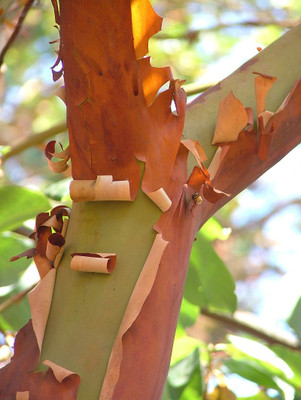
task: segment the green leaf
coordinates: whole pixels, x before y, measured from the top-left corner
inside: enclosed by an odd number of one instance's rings
[[[202,394],[203,390],[200,367],[197,367],[193,372],[190,380],[186,386],[184,388],[179,398],[179,400],[202,400]]]
[[[0,207],[1,211],[0,218],[0,231],[12,230],[20,226],[25,221],[36,216],[38,213],[49,210],[51,206],[47,198],[41,192],[17,186],[8,185],[0,187]]]
[[[192,326],[196,321],[199,314],[200,314],[200,310],[199,307],[191,303],[184,298],[183,298],[180,310],[179,319],[179,323],[184,327]]]
[[[26,295],[21,301],[15,303],[5,310],[0,314],[0,329],[5,331],[6,330],[18,331],[22,327],[26,324],[31,317],[31,315],[28,298]],[[13,296],[17,294],[23,289],[18,285],[13,291],[9,293],[9,295],[1,298],[1,303],[7,300]]]
[[[295,332],[299,338],[300,340],[301,338],[301,297],[300,297],[296,304],[292,313],[288,320],[288,323]]]
[[[265,369],[262,368],[257,364],[249,360],[236,360],[225,360],[224,365],[233,373],[237,374],[242,377],[257,384],[262,387],[276,389],[280,394],[282,391],[277,384],[274,379],[273,375],[268,373]]]
[[[185,358],[184,358],[170,367],[169,373],[167,378],[170,385],[174,387],[180,387],[186,385],[189,381],[195,369],[199,366],[200,362],[199,350],[197,348],[192,352]]]
[[[286,381],[292,384],[297,388],[301,389],[301,353],[298,351],[291,350],[284,347],[280,345],[274,345],[270,348],[280,357],[284,360],[291,369],[293,373],[293,376],[288,376],[286,377]]]
[[[237,301],[236,296],[234,292],[235,288],[235,283],[229,271],[223,262],[214,250],[209,240],[199,232],[193,245],[190,260],[190,266],[188,271],[184,293],[184,297],[193,304],[201,307],[204,306],[213,311],[233,313],[236,309]]]
[[[294,351],[277,345],[267,347],[257,341],[232,335],[228,335],[228,339],[232,342],[232,348],[231,346],[227,348],[227,353],[233,358],[237,360],[245,360],[246,358],[257,365],[271,375],[280,378],[292,386],[296,389],[301,388],[301,355],[298,351]]]
[[[224,229],[221,225],[216,219],[212,217],[204,224],[201,231],[203,236],[205,236],[208,240],[212,241],[217,239],[222,240],[226,240],[229,236],[231,229]]]
[[[185,358],[194,351],[198,349],[200,347],[201,343],[200,341],[185,334],[175,338],[175,340],[173,346],[172,355],[170,363],[172,367],[174,365]]]
[[[267,370],[267,372],[283,379],[291,374],[291,370],[287,364],[278,356],[269,348],[263,344],[255,340],[234,335],[228,335],[228,339],[232,344],[232,348],[228,346],[228,354],[230,354],[232,358],[239,359],[245,359],[247,358],[253,362],[260,365],[263,368]]]
[[[50,198],[54,200],[60,201],[65,197],[69,195],[69,188],[71,179],[70,178],[66,178],[61,180],[60,180],[48,186],[44,189],[44,193]]]
[[[192,352],[185,358],[178,362],[172,366],[170,368],[162,399],[163,400],[201,400],[202,390],[202,382],[200,366],[199,350],[197,348]]]
[[[252,396],[248,397],[240,397],[236,400],[268,400],[273,399],[275,400],[275,397],[272,398],[267,395],[267,394],[262,391]]]
[[[25,257],[10,263],[10,258],[25,251],[26,250],[34,246],[34,242],[31,240],[20,235],[10,232],[6,232],[4,233],[0,233],[0,283],[1,287],[11,285],[15,283],[19,279],[21,275],[30,264],[32,260]],[[1,297],[1,290],[0,295]]]

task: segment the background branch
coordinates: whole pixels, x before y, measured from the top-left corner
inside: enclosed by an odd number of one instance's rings
[[[201,33],[214,32],[224,29],[236,27],[243,27],[241,26],[250,27],[260,27],[272,25],[278,26],[282,28],[286,28],[290,29],[296,26],[300,23],[300,20],[284,20],[280,21],[273,19],[259,19],[257,20],[253,20],[237,22],[229,23],[220,23],[214,26],[207,28],[203,28],[196,30],[191,30],[184,33],[175,34],[172,35],[164,33],[158,34],[154,37],[161,40],[172,39],[182,39],[194,42]]]
[[[37,282],[36,282],[28,288],[22,291],[11,297],[5,301],[0,304],[0,313],[4,312],[6,310],[11,306],[21,301],[37,284]]]
[[[276,336],[271,333],[264,332],[260,330],[242,322],[235,318],[211,312],[207,309],[202,307],[201,314],[222,324],[227,326],[229,328],[237,331],[241,331],[249,334],[264,341],[269,345],[273,345],[278,344],[284,347],[301,352],[301,346],[299,342],[296,346],[292,342]]]
[[[37,134],[32,134],[24,140],[18,144],[14,146],[6,153],[1,156],[0,159],[3,162],[12,157],[33,146],[34,146],[38,145],[42,143],[46,140],[63,132],[66,130],[66,122],[63,122],[49,129]]]
[[[3,63],[6,53],[18,35],[20,31],[25,18],[32,5],[34,1],[35,0],[28,0],[23,9],[13,32],[0,54],[0,68]]]

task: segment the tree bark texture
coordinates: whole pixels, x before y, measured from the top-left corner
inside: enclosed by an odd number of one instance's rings
[[[170,356],[185,280],[191,247],[197,231],[214,212],[256,179],[300,142],[301,122],[301,89],[300,82],[292,89],[300,74],[300,26],[291,31],[212,89],[187,106],[187,118],[184,126],[185,98],[179,82],[174,80],[168,68],[152,68],[146,57],[148,38],[160,29],[160,18],[153,13],[147,0],[95,0],[60,0],[59,6],[53,1],[61,39],[59,56],[63,66],[73,179],[76,185],[81,184],[78,195],[81,199],[73,203],[63,257],[57,269],[51,306],[40,355],[31,325],[20,331],[17,341],[18,347],[31,337],[31,349],[36,357],[29,366],[18,352],[12,363],[0,372],[1,382],[8,382],[16,368],[20,371],[17,379],[0,392],[5,394],[7,399],[16,399],[16,392],[29,391],[31,400],[41,398],[32,370],[46,371],[45,359],[72,373],[62,379],[64,399],[121,400],[160,399],[168,371]],[[253,108],[254,117],[250,128],[242,129],[237,140],[211,146],[220,102],[231,92],[247,107]],[[277,80],[267,96],[266,109],[274,113],[289,92],[290,96],[282,110],[273,115],[261,131],[256,126],[254,73],[276,76]],[[113,253],[117,255],[116,267],[110,275],[70,270],[73,253]],[[115,199],[97,200],[91,194],[102,178],[112,176],[113,182],[128,182],[129,192],[126,202]],[[218,147],[223,155],[217,161],[213,180],[209,176],[203,161],[209,166]],[[257,155],[261,141],[268,137],[264,160]],[[169,206],[162,206],[151,196],[158,191],[162,200],[170,201]],[[160,86],[170,80],[170,88],[157,95]],[[49,367],[45,376],[40,372],[42,382],[52,373]],[[201,144],[207,156],[206,160],[196,141]],[[172,100],[176,105],[176,113],[170,110]],[[43,399],[51,399],[51,394],[46,391]],[[181,142],[182,134],[190,143]],[[278,58],[281,50],[284,62]],[[215,188],[228,194],[217,192]]]

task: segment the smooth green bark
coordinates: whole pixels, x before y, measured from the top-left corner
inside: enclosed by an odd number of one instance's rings
[[[113,344],[129,299],[151,247],[156,233],[152,227],[159,218],[160,210],[141,191],[135,202],[83,202],[73,204],[72,213],[66,239],[66,247],[64,256],[58,270],[51,310],[44,339],[41,361],[48,359],[80,375],[82,381],[79,391],[78,399],[98,399],[101,386]],[[70,270],[71,252],[112,252],[117,254],[117,263],[115,269],[111,275],[78,272]]]

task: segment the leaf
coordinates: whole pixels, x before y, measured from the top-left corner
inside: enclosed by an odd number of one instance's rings
[[[234,281],[226,266],[213,249],[210,241],[199,232],[193,245],[190,260],[190,266],[188,272],[184,294],[185,298],[192,303],[201,307],[204,306],[213,311],[218,311],[232,313],[235,311],[237,302],[235,292],[234,294],[235,285]]]
[[[275,400],[275,397],[270,397],[264,392],[262,391],[252,396],[248,397],[240,397],[236,400],[266,400],[273,399]]]
[[[280,345],[275,345],[271,346],[271,348],[274,352],[286,362],[293,372],[293,376],[289,377],[287,377],[287,382],[288,382],[292,384],[297,388],[301,389],[301,357],[300,352],[287,349]]]
[[[193,372],[200,364],[199,349],[196,348],[194,351],[189,354],[189,355],[170,367],[169,373],[167,378],[170,385],[174,387],[180,387],[186,385],[189,381],[191,377]]]
[[[1,313],[0,326],[0,330],[8,330],[17,331],[27,323],[30,318],[31,312],[30,314],[30,309],[27,296],[25,296],[22,300],[15,303],[9,307]],[[17,295],[20,291],[25,289],[25,286],[19,284],[6,296],[1,298],[1,304],[12,297],[12,296]]]
[[[172,366],[185,358],[194,351],[202,345],[202,343],[198,340],[189,336],[185,333],[180,336],[175,338],[174,345],[173,343],[172,355],[170,363],[171,367]]]
[[[295,332],[299,338],[300,340],[301,338],[301,297],[300,297],[295,306],[292,313],[289,318],[288,321],[288,323]]]
[[[225,360],[224,364],[231,372],[239,375],[242,377],[255,383],[262,387],[276,389],[280,394],[282,391],[274,379],[273,375],[268,373],[266,370],[248,360],[243,361],[233,360]]]
[[[48,197],[55,200],[60,201],[62,200],[62,198],[69,195],[69,187],[71,179],[70,178],[66,178],[58,181],[52,184],[51,184],[44,189],[44,192],[46,195]]]
[[[23,252],[28,249],[32,247],[34,242],[32,240],[25,238],[20,235],[10,232],[0,233],[0,286],[6,286],[11,285],[17,281],[20,277],[21,273],[31,264],[31,260],[24,257],[12,263],[10,261],[11,257]],[[0,294],[1,297],[1,291]]]
[[[203,236],[207,238],[208,240],[212,241],[216,239],[222,240],[226,240],[229,237],[230,231],[229,229],[224,230],[224,229],[221,225],[216,219],[212,217],[204,224],[201,231]]]
[[[267,370],[267,372],[279,377],[283,378],[287,376],[291,375],[291,371],[288,365],[269,348],[256,340],[254,340],[234,335],[228,335],[228,339],[232,344],[232,352],[230,348],[230,355],[236,359],[246,359],[246,357],[259,365],[263,368]]]
[[[183,297],[182,304],[180,309],[179,320],[180,324],[184,327],[186,327],[190,326],[194,324],[200,312],[199,307],[191,303],[184,298]]]
[[[175,388],[170,385],[166,382],[162,398],[162,400],[203,400],[202,393],[200,375],[196,369],[192,375],[190,380],[186,386],[179,388]]]
[[[201,375],[199,354],[199,350],[197,348],[192,352],[185,358],[170,367],[169,373],[163,395],[162,400],[200,400],[202,393],[202,380]]]
[[[1,211],[0,218],[0,231],[11,230],[20,226],[25,221],[36,216],[40,212],[47,210],[51,207],[47,198],[41,192],[22,187],[11,185],[7,185],[0,188],[0,207]]]

